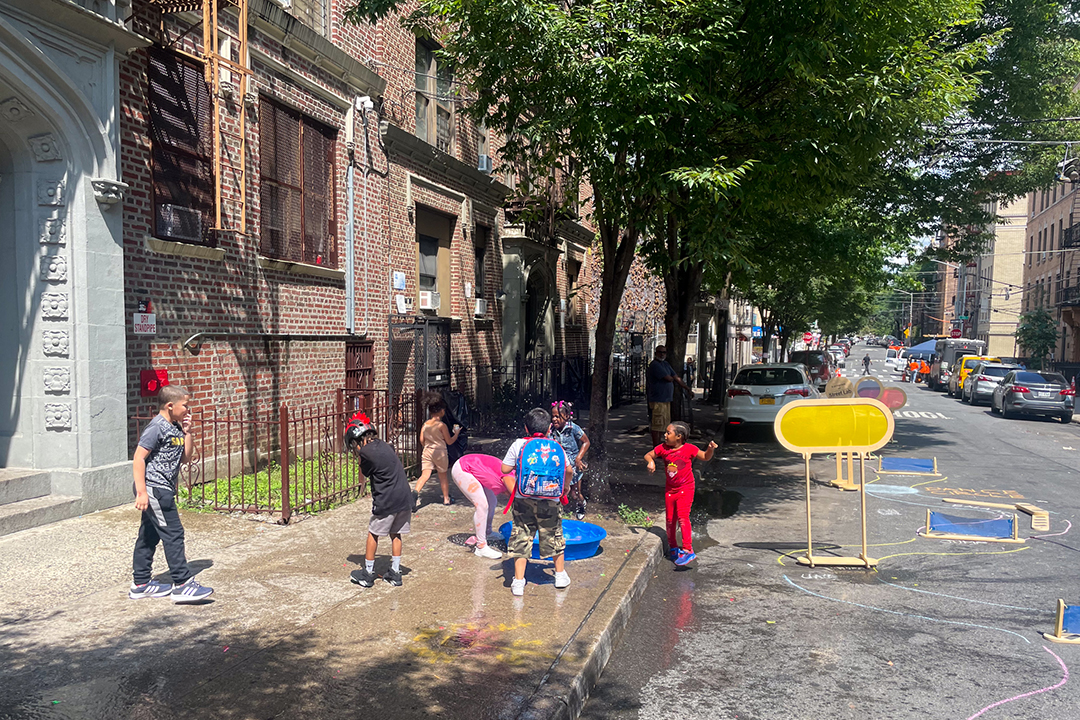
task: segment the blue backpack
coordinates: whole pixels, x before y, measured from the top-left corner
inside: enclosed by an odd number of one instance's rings
[[[565,478],[565,470],[567,462],[565,452],[558,442],[550,438],[539,437],[528,440],[521,449],[517,464],[515,494],[524,497],[547,500],[558,500],[562,497]]]

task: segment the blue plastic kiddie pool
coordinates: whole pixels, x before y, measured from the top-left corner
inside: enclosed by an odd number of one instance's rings
[[[562,520],[562,529],[566,546],[565,553],[565,560],[572,560],[585,559],[591,557],[597,553],[601,542],[606,536],[606,530],[599,526],[588,522],[573,520]],[[508,543],[512,530],[512,522],[507,522],[498,528],[501,535]],[[534,534],[532,555],[532,559],[541,559],[539,552],[539,539]]]

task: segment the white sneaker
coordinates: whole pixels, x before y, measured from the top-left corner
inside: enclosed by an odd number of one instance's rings
[[[502,553],[492,548],[488,545],[475,547],[474,554],[479,557],[491,559],[498,559],[502,557]]]
[[[523,596],[526,582],[524,578],[520,579],[512,579],[511,591],[514,596]]]
[[[555,573],[555,587],[558,589],[566,588],[571,582],[570,578],[567,572],[563,571]]]

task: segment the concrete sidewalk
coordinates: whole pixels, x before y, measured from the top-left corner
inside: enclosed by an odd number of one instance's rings
[[[361,501],[285,527],[213,515],[185,514],[190,559],[200,581],[216,589],[210,604],[178,607],[166,599],[128,600],[126,593],[138,516],[131,507],[119,508],[0,538],[0,718],[339,718],[363,716],[390,718],[554,718],[575,716],[660,557],[662,542],[656,534],[610,523],[599,556],[567,564],[573,582],[566,590],[555,590],[549,564],[531,564],[525,598],[510,595],[511,563],[479,559],[459,543],[471,532],[471,507],[426,506],[415,518],[403,552],[404,586],[394,587],[382,581],[367,590],[350,583],[349,572],[360,566],[370,501]],[[375,572],[386,571],[389,547],[381,548]]]
[[[177,607],[165,599],[129,600],[126,595],[138,515],[131,505],[0,537],[0,718],[340,718],[366,716],[393,718],[575,718],[662,556],[663,530],[629,528],[606,512],[588,516],[609,531],[598,557],[567,563],[572,585],[555,591],[550,563],[531,564],[525,598],[510,595],[511,562],[478,559],[462,544],[471,531],[472,508],[466,503],[425,505],[415,517],[403,550],[403,587],[380,582],[368,590],[349,583],[349,572],[361,566],[371,499],[365,499],[285,527],[217,514],[184,513],[188,554],[201,582],[216,589],[210,604]],[[710,515],[726,486],[766,486],[800,477],[801,465],[766,443],[723,447],[713,462],[702,465],[699,488]],[[663,476],[646,474],[642,457],[650,446],[643,403],[612,410],[608,437],[613,482],[640,487],[635,498],[663,506]],[[716,407],[695,405],[703,445],[717,434],[723,419]],[[383,542],[376,565],[377,574],[389,566],[389,546]],[[491,439],[481,450],[494,453],[510,442]],[[424,493],[428,502],[438,499],[436,482]],[[163,557],[158,553],[159,578],[167,582]]]

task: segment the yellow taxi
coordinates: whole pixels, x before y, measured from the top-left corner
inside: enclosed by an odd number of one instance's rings
[[[963,388],[964,381],[974,367],[981,362],[989,362],[1000,363],[1002,362],[1000,358],[993,356],[963,355],[958,361],[954,371],[951,375],[949,380],[948,395],[952,397],[959,397]]]

